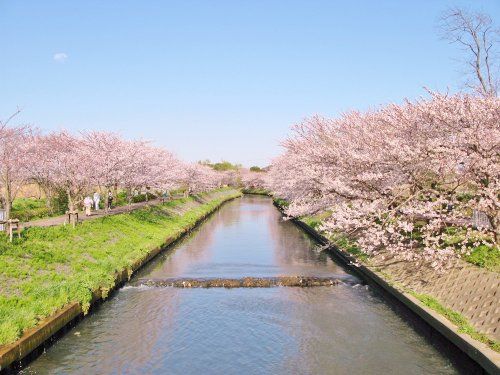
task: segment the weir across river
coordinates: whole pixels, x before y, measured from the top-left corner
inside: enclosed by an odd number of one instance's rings
[[[283,221],[279,212],[268,197],[246,196],[227,203],[190,234],[158,256],[135,275],[132,280],[22,371],[27,374],[77,373],[82,374],[331,374],[457,374],[451,362],[410,327],[378,294],[340,266],[318,245],[291,222]],[[260,283],[277,286],[286,280],[296,284],[322,282],[327,286],[305,287],[253,287]],[[226,283],[244,285],[246,279],[251,288],[228,288]],[[186,287],[186,283],[200,283],[199,287]],[[221,282],[222,288],[207,287]],[[179,282],[183,287],[169,288]]]
[[[329,277],[297,276],[278,276],[276,277],[247,277],[235,279],[221,278],[178,278],[156,279],[146,279],[137,281],[132,285],[140,285],[160,287],[193,288],[258,288],[281,287],[306,287],[329,286],[335,285],[339,283],[339,279]]]

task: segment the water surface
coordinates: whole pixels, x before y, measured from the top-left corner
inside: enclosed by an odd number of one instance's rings
[[[450,363],[390,309],[380,297],[337,264],[310,239],[292,223],[283,221],[268,197],[246,196],[226,204],[195,231],[140,271],[134,278],[193,277],[223,277],[297,275],[335,276],[345,281],[342,285],[313,288],[228,289],[183,289],[136,287],[126,286],[57,342],[22,372],[40,374],[259,374],[452,374],[457,372]]]

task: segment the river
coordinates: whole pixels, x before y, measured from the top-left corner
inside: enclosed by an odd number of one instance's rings
[[[312,240],[291,222],[283,221],[279,212],[268,197],[246,196],[227,203],[194,231],[155,259],[134,276],[132,281],[142,278],[193,277],[224,277],[296,275],[334,276],[344,281],[339,285],[312,288],[214,289],[182,289],[126,285],[25,368],[23,374],[277,374],[452,374],[457,372],[447,358],[443,356],[392,310],[380,296],[340,266]]]

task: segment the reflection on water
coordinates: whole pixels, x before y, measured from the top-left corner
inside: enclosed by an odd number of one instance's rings
[[[189,289],[125,287],[31,364],[23,373],[139,374],[285,374],[429,374],[456,373],[450,364],[387,307],[385,303],[363,285],[344,285],[306,289],[294,288],[248,289]],[[262,197],[245,197],[227,204],[191,235],[143,269],[137,277],[211,277],[266,276],[290,274],[333,275],[356,280],[324,254],[315,250],[316,246],[290,222],[283,222],[269,199]]]
[[[148,266],[139,273],[138,277],[160,278],[171,277],[212,277],[221,276],[226,277],[291,275],[346,275],[345,271],[335,263],[324,253],[320,254],[315,243],[291,223],[283,221],[279,212],[273,207],[269,198],[258,197],[248,197],[229,203],[207,220],[193,235],[188,237],[172,250],[162,255],[161,259]]]

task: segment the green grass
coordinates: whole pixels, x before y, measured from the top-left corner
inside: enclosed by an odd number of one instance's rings
[[[18,219],[22,222],[26,222],[49,217],[63,215],[67,208],[67,201],[63,199],[62,203],[56,200],[61,198],[54,199],[53,205],[54,207],[53,212],[47,207],[45,199],[27,198],[16,198],[13,203],[11,214],[11,217]],[[125,191],[120,191],[115,198],[113,202],[113,207],[129,205],[128,199]],[[145,202],[146,198],[145,194],[139,194],[132,197],[132,203]],[[158,197],[154,193],[148,193],[148,200],[152,200]],[[101,197],[100,208],[104,209],[105,197]]]
[[[341,249],[347,252],[352,255],[357,259],[361,261],[366,263],[369,259],[369,255],[362,251],[354,240],[350,239],[346,236],[342,234],[336,234],[330,237],[330,241],[332,242]]]
[[[269,196],[271,192],[265,189],[252,188],[248,188],[246,189],[242,189],[242,193],[245,194],[249,194],[264,195]]]
[[[129,200],[126,191],[119,191],[113,202],[113,207],[120,206],[124,206],[129,204]],[[146,194],[140,193],[142,194],[132,195],[131,199],[131,203],[138,203],[156,199],[158,197],[155,193],[151,192],[148,192],[148,199],[146,200]],[[102,208],[104,208],[105,196],[101,201]]]
[[[463,257],[463,259],[470,263],[474,264],[480,267],[483,267],[491,271],[496,272],[500,272],[500,250],[498,246],[494,246],[492,247],[484,245],[479,245],[472,250],[470,254]]]
[[[289,202],[287,200],[277,197],[276,196],[273,200],[276,205],[282,209],[284,209],[288,207],[289,206]]]
[[[416,298],[426,306],[437,312],[447,318],[451,322],[457,326],[460,333],[466,333],[474,339],[479,341],[487,345],[496,352],[500,352],[500,342],[496,341],[477,331],[468,321],[463,315],[440,304],[439,301],[431,296],[423,294],[419,294],[412,291],[408,292]]]
[[[330,242],[334,244],[339,248],[347,252],[355,257],[359,260],[365,262],[369,259],[369,256],[360,249],[355,240],[350,239],[342,233],[336,233],[329,235],[319,230],[320,226],[325,219],[332,215],[332,211],[325,211],[312,216],[305,216],[300,218],[301,221],[312,228],[318,231],[323,235],[327,236]]]
[[[115,272],[130,268],[135,261],[143,258],[152,249],[165,243],[166,239],[178,237],[184,228],[191,226],[203,216],[218,206],[223,200],[241,195],[238,191],[228,190],[224,197],[214,199],[206,204],[195,206],[181,216],[171,214],[168,209],[174,206],[193,201],[193,197],[168,202],[162,205],[148,207],[128,213],[86,221],[74,229],[69,226],[61,226],[45,228],[31,228],[23,232],[22,238],[9,243],[3,239],[0,242],[0,345],[15,341],[27,329],[35,326],[39,320],[52,314],[58,309],[73,301],[79,301],[84,309],[88,309],[92,290],[102,289],[107,290],[113,286]]]
[[[301,222],[302,221],[306,224],[314,229],[320,229],[318,228],[322,223],[323,221],[332,215],[332,211],[324,211],[315,215],[305,216],[300,218]]]
[[[11,216],[12,218],[16,218],[23,222],[41,218],[49,217],[51,214],[50,209],[46,207],[46,203],[44,199],[26,198],[16,198],[13,203],[12,207]]]
[[[494,245],[494,242],[491,236],[477,231],[475,231],[473,236],[469,239],[467,245],[470,250],[470,253],[462,256],[464,260],[475,265],[489,270],[495,272],[500,272],[500,248]],[[459,248],[464,240],[466,233],[465,228],[455,227],[448,227],[445,231],[446,235],[444,243],[447,245],[457,246],[457,252]],[[473,247],[474,242],[478,242],[480,241],[484,241],[488,244],[483,244]]]

